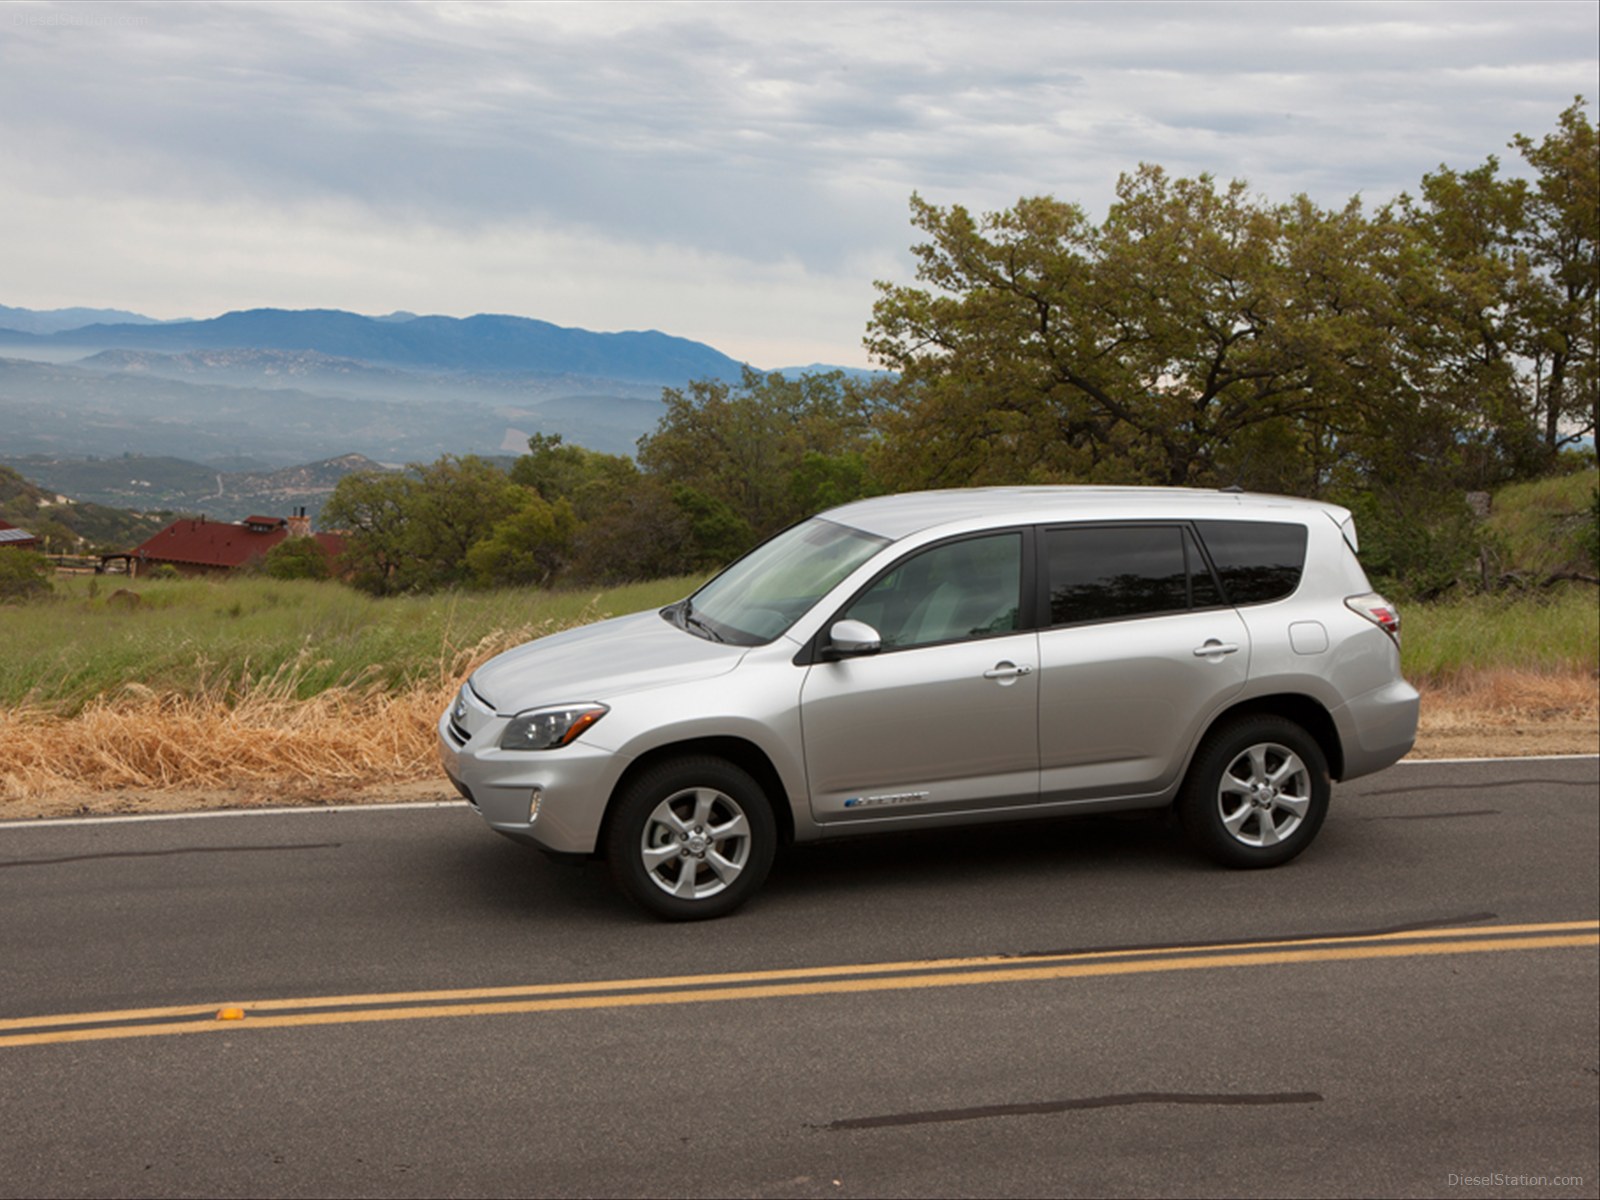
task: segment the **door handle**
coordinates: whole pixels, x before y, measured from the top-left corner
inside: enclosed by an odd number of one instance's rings
[[[1025,664],[1019,665],[1006,661],[1002,661],[993,668],[982,673],[985,679],[1009,681],[1032,673],[1033,666]]]
[[[1215,639],[1208,639],[1206,643],[1193,649],[1193,656],[1202,658],[1236,653],[1241,647],[1236,643],[1223,643]]]

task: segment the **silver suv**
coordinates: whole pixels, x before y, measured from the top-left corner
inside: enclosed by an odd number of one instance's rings
[[[1328,811],[1331,784],[1392,765],[1414,744],[1419,694],[1399,676],[1398,614],[1366,581],[1349,512],[1331,505],[1278,497],[1179,489],[1050,487],[941,491],[867,499],[828,511],[777,534],[679,603],[542,638],[499,656],[474,672],[438,725],[444,769],[493,830],[558,855],[604,855],[620,888],[647,909],[670,920],[721,916],[761,886],[779,843],[879,831],[1174,806],[1197,849],[1229,867],[1268,867],[1288,861],[1309,846]]]

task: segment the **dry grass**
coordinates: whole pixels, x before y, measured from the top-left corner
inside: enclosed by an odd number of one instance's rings
[[[1600,718],[1600,684],[1592,672],[1551,673],[1504,668],[1466,672],[1438,681],[1425,681],[1420,685],[1425,695],[1423,719],[1426,726],[1433,729],[1558,722],[1593,722]]]
[[[1504,668],[1459,672],[1417,683],[1423,697],[1416,757],[1471,757],[1600,752],[1600,681],[1590,669],[1559,672]]]
[[[140,684],[125,685],[117,694],[96,699],[72,716],[29,707],[0,712],[0,743],[6,750],[0,769],[0,817],[32,815],[42,801],[57,809],[62,793],[247,787],[267,784],[282,798],[317,798],[329,790],[417,780],[438,776],[433,727],[464,675],[495,654],[558,628],[555,621],[496,632],[475,644],[441,657],[437,676],[395,691],[375,677],[329,688],[308,699],[297,698],[302,665],[292,663],[245,687],[217,685],[191,694],[157,693]]]
[[[290,803],[437,798],[452,795],[437,766],[434,726],[462,679],[481,662],[512,646],[600,615],[592,609],[494,632],[467,646],[446,645],[424,676],[402,686],[387,682],[376,670],[305,697],[305,673],[319,666],[306,654],[264,677],[217,676],[186,692],[128,683],[74,711],[26,706],[0,709],[0,820],[93,812],[164,811]],[[1421,677],[1423,704],[1416,758],[1600,752],[1600,687],[1592,667],[1560,669],[1463,668]]]

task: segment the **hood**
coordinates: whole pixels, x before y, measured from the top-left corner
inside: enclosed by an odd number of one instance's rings
[[[541,705],[585,701],[601,701],[635,690],[714,676],[732,669],[744,655],[746,648],[707,641],[679,628],[652,611],[617,618],[541,638],[495,657],[471,675],[470,684],[479,697],[504,716]]]

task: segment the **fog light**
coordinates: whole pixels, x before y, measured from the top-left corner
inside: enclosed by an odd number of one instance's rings
[[[537,820],[542,802],[542,788],[536,787],[531,791],[528,821],[530,825]]]

